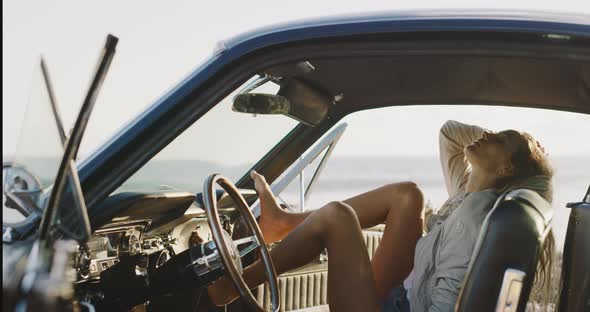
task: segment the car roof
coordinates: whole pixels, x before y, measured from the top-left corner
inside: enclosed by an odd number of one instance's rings
[[[368,45],[370,36],[389,36],[385,41],[394,42],[418,42],[415,46],[408,46],[408,55],[402,58],[362,57],[357,56],[346,59],[340,54],[338,61],[309,59],[318,70],[306,75],[294,77],[308,82],[332,96],[343,94],[344,100],[338,108],[347,113],[362,109],[385,106],[412,104],[488,104],[526,106],[590,113],[587,91],[590,79],[588,44],[590,40],[590,16],[581,14],[490,10],[431,10],[427,11],[405,11],[372,13],[312,19],[269,26],[248,32],[219,43],[215,53],[221,59],[232,60],[267,49],[309,42],[321,43],[329,40],[342,42],[349,38],[363,38],[363,45]],[[465,40],[461,51],[453,46],[425,46],[429,42],[436,41],[443,32],[449,42]],[[270,69],[277,76],[289,79],[295,65],[288,69]],[[428,82],[442,91],[426,94],[422,91]],[[486,43],[475,48],[475,43],[485,41],[483,34],[497,34]],[[555,52],[554,47],[575,46],[575,50]],[[532,46],[527,55],[519,51]],[[432,53],[425,58],[415,54]],[[420,87],[409,91],[407,85]],[[398,48],[380,46],[381,50]],[[541,60],[552,54],[557,57]],[[512,46],[502,46],[511,40]],[[392,76],[398,79],[391,84]],[[348,46],[340,50],[354,49]],[[459,33],[463,37],[451,36]]]
[[[369,34],[384,32],[471,30],[537,31],[585,35],[590,37],[590,15],[560,12],[532,11],[514,11],[492,9],[488,10],[417,10],[378,12],[308,19],[271,25],[252,30],[219,42],[215,50],[215,55],[231,50],[244,50],[243,52],[256,48],[261,48],[265,46],[300,40],[318,39],[327,37]]]

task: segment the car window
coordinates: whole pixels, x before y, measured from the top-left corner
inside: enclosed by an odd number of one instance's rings
[[[296,126],[298,122],[285,116],[244,114],[232,111],[232,99],[237,94],[237,90],[225,98],[159,153],[119,188],[116,192],[130,191],[176,190],[197,193],[201,192],[206,177],[214,173],[220,173],[235,182],[242,176],[261,158]],[[272,83],[268,83],[256,89],[256,93],[270,93],[277,94],[278,86]]]
[[[278,196],[282,203],[291,211],[298,212],[313,209],[317,209],[319,205],[310,206],[306,205],[314,198],[315,199],[316,195],[310,187],[312,180],[324,158],[328,150],[327,146],[317,157],[302,170],[299,175],[292,180]],[[295,162],[283,173],[285,174],[295,166],[297,162]],[[319,194],[327,192],[326,190],[322,190]],[[280,176],[277,180],[281,180]],[[321,171],[319,175],[321,178]],[[326,163],[330,160],[328,159]]]
[[[586,143],[590,134],[590,116],[584,114],[525,108],[480,106],[407,106],[383,108],[358,112],[345,117],[344,121],[349,125],[331,156],[315,186],[305,209],[314,209],[334,200],[342,200],[389,183],[411,180],[419,184],[425,195],[426,200],[436,209],[441,206],[448,197],[441,170],[438,141],[440,128],[446,120],[455,120],[469,124],[475,124],[491,130],[515,129],[528,132],[543,145],[555,169],[553,206],[556,211],[553,222],[558,248],[562,248],[570,210],[564,207],[569,202],[580,201],[586,192],[590,178],[590,145]]]
[[[553,202],[554,214],[552,224],[556,242],[556,253],[553,263],[552,276],[561,277],[562,254],[570,211],[565,205],[569,202],[581,201],[589,186],[590,176],[590,137],[590,115],[528,108],[477,106],[434,106],[407,106],[383,108],[358,112],[345,117],[348,127],[314,187],[314,194],[307,203],[306,209],[316,209],[331,201],[342,200],[389,183],[404,181],[414,181],[419,185],[425,196],[426,204],[438,209],[448,197],[443,178],[439,157],[439,131],[444,122],[451,120],[478,125],[491,130],[515,129],[528,132],[543,145],[555,169]],[[559,278],[551,278],[550,297],[556,298],[559,288]]]

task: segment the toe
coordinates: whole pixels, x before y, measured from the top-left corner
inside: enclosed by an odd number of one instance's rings
[[[255,171],[253,169],[250,173],[251,178],[254,182],[254,186],[256,190],[260,193],[266,191],[269,187],[264,177]]]

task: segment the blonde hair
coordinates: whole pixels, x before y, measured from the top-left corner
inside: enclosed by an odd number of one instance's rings
[[[529,133],[521,132],[522,143],[512,155],[511,160],[513,167],[513,174],[501,181],[502,185],[499,191],[503,193],[510,190],[523,188],[532,190],[536,192],[550,203],[552,202],[553,196],[552,178],[554,173],[554,169],[551,165],[549,158],[544,149]],[[528,301],[533,303],[533,311],[535,306],[534,303],[540,303],[545,311],[547,310],[550,298],[552,272],[554,253],[555,255],[555,241],[552,229],[549,227],[544,239],[531,291]]]

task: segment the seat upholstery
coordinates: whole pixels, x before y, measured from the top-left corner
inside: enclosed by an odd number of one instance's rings
[[[519,270],[525,273],[516,311],[524,311],[530,292],[540,254],[552,217],[552,210],[550,204],[535,192],[530,190],[519,189],[510,192],[499,198],[485,220],[479,235],[461,291],[456,304],[456,311],[495,311],[505,272],[509,269]]]
[[[327,304],[327,292],[328,282],[327,277],[328,271],[327,264],[320,261],[316,261],[302,268],[283,274],[279,277],[279,286],[281,307],[279,311],[312,311],[316,312],[323,311],[329,311]],[[362,232],[367,246],[367,251],[371,259],[382,237],[384,226],[380,225]],[[270,308],[270,293],[267,284],[258,287],[257,292],[257,298],[258,302],[264,303],[265,310]]]

